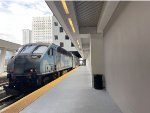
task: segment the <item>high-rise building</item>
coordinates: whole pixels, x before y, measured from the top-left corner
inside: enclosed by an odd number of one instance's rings
[[[48,16],[50,17],[33,17],[32,26],[32,37],[33,35],[32,39],[33,43],[40,42],[48,43],[52,43],[52,16]]]
[[[77,51],[73,44],[66,33],[65,32],[63,28],[55,17],[56,16],[50,16],[48,17],[33,17],[32,26],[32,41],[33,43],[40,42],[49,43],[53,43],[62,47],[68,51]]]
[[[26,44],[31,43],[32,35],[32,31],[28,29],[23,29],[23,44]]]

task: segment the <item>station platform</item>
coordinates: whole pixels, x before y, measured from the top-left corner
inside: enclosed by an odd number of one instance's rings
[[[121,113],[120,109],[117,106],[106,91],[104,90],[97,90],[93,88],[92,87],[92,77],[86,66],[80,66],[73,72],[72,72],[64,79],[59,83],[53,87],[51,88],[41,96],[37,98],[37,99],[27,106],[20,111],[19,113]]]

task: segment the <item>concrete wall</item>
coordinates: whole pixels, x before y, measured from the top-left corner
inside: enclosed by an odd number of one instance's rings
[[[143,2],[121,2],[117,8],[106,29],[105,28],[104,37],[104,45],[105,67],[105,73],[106,77],[107,89],[109,93],[116,102],[123,112],[124,113],[150,113],[150,57],[150,2],[146,2],[142,1]]]
[[[86,61],[86,65],[91,75],[92,70],[91,72],[91,43],[90,45],[90,49],[87,55]],[[91,41],[91,38],[90,39]]]
[[[15,51],[16,50],[20,47],[22,46],[19,44],[18,44],[11,42],[0,39],[0,48],[5,48],[10,51]]]
[[[86,60],[86,65],[89,71],[91,72],[91,61],[90,54],[89,54]]]
[[[103,51],[104,53],[103,48],[103,35],[101,34],[91,34],[91,42],[90,40],[91,44],[90,42],[91,48],[91,62],[92,70],[92,74],[104,74],[104,63],[103,54],[104,56]]]

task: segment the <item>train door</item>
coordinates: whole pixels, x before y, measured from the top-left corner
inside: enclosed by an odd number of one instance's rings
[[[49,62],[49,64],[48,64],[52,73],[53,72],[55,71],[55,60],[54,53],[55,55],[54,50],[53,48],[50,48],[48,52]]]
[[[56,72],[57,68],[57,52],[54,48],[53,50],[53,54],[54,64],[54,69]]]
[[[61,54],[60,53],[56,51],[56,66],[58,72],[61,68]]]

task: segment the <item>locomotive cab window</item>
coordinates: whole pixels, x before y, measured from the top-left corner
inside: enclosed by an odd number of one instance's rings
[[[33,53],[38,54],[42,54],[46,51],[48,47],[46,46],[38,46],[33,52]]]
[[[21,53],[31,53],[34,49],[36,46],[34,45],[27,45],[29,46],[25,46],[21,51]]]

